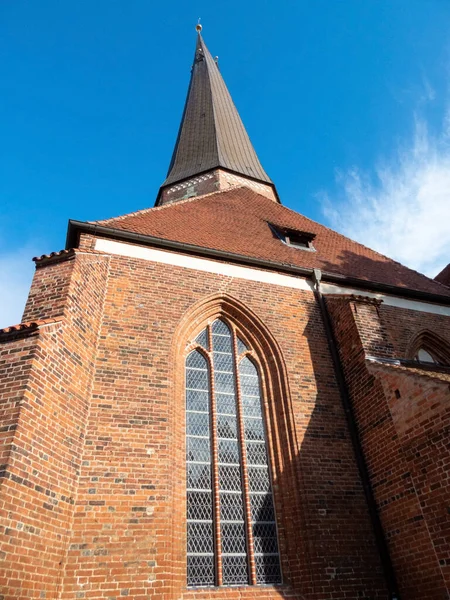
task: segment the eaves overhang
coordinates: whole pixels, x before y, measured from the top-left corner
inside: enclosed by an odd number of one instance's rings
[[[241,264],[302,277],[309,279],[314,279],[314,269],[265,259],[260,259],[226,251],[214,249],[138,233],[123,230],[94,223],[73,220],[69,220],[66,241],[66,249],[78,247],[80,233],[85,233],[122,241],[137,243],[146,246],[156,247],[201,257],[206,257],[237,264]],[[410,299],[450,306],[450,296],[442,295],[409,288],[365,280],[332,272],[322,271],[322,281],[360,290],[369,291],[373,293],[387,294]]]

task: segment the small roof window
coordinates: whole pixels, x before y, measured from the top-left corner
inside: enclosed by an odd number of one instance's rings
[[[278,238],[287,245],[304,250],[315,251],[315,249],[312,243],[316,235],[313,233],[282,227],[269,223],[269,226]]]

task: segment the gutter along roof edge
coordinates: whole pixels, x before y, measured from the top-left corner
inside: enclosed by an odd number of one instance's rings
[[[125,241],[130,241],[149,246],[154,246],[171,250],[182,251],[188,254],[226,260],[233,263],[242,264],[309,278],[313,278],[313,269],[243,255],[199,246],[192,244],[174,241],[143,234],[136,233],[96,224],[73,220],[69,220],[66,242],[66,249],[78,247],[78,233],[84,232]],[[392,295],[446,305],[450,305],[450,296],[441,295],[409,288],[364,280],[335,273],[322,271],[322,281],[361,289],[377,293]]]

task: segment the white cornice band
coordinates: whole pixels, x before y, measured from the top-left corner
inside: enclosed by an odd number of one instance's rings
[[[95,249],[110,254],[145,260],[205,272],[228,276],[236,278],[307,291],[313,291],[313,282],[304,278],[253,268],[197,257],[176,252],[172,252],[105,239],[96,239]],[[450,316],[450,307],[441,305],[408,299],[386,294],[381,294],[350,288],[322,282],[321,287],[322,293],[327,294],[356,295],[380,299],[385,305],[428,313]]]

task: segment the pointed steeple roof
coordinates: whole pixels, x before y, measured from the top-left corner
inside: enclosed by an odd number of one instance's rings
[[[234,173],[271,185],[271,181],[261,165],[215,61],[208,50],[199,31],[197,41],[195,55],[186,102],[176,143],[164,187],[216,168],[222,168]]]

